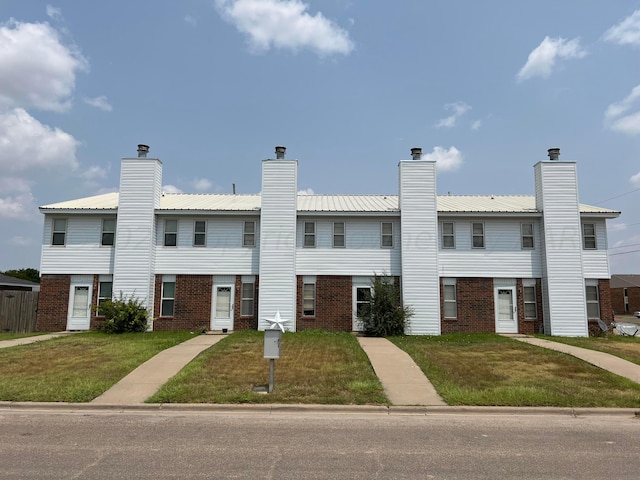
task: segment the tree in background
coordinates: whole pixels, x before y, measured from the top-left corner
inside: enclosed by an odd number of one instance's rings
[[[394,277],[386,275],[375,275],[372,286],[372,290],[370,294],[370,302],[363,305],[359,316],[362,322],[364,334],[368,336],[382,337],[396,335],[404,335],[406,323],[413,314],[411,307],[402,305],[400,287],[396,283]]]
[[[12,277],[30,281],[37,283],[40,283],[40,275],[38,270],[33,268],[24,268],[22,269],[12,270],[8,270],[1,273]]]

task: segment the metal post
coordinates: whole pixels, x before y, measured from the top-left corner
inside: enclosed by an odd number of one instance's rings
[[[275,359],[270,359],[269,383],[268,388],[268,393],[272,393],[274,386],[274,375]]]

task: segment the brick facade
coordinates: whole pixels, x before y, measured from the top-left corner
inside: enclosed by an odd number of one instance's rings
[[[316,301],[315,316],[311,317],[302,315],[302,296],[303,276],[297,276],[297,324],[296,329],[299,331],[307,329],[323,329],[331,331],[352,331],[352,278],[348,276],[316,276]]]
[[[154,330],[194,330],[209,329],[211,321],[212,301],[213,277],[209,275],[176,275],[174,310],[174,317],[160,317],[160,311],[162,287],[162,275],[156,275],[155,283],[154,320]]]
[[[615,313],[619,315],[626,314],[632,314],[636,311],[640,311],[640,287],[626,287],[628,295],[628,310],[625,310],[624,293],[625,288],[621,287],[619,288],[610,288],[610,293],[612,308]]]
[[[495,316],[493,282],[493,278],[456,278],[457,319],[444,319],[444,289],[441,279],[440,286],[441,318],[441,329],[443,334],[463,332],[469,333],[474,332],[482,332],[486,333],[495,332]]]
[[[71,281],[71,275],[41,275],[40,291],[38,302],[37,320],[36,329],[39,331],[61,331],[66,330],[67,322],[69,296]]]

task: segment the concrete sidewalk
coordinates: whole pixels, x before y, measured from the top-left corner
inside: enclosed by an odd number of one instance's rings
[[[138,367],[108,390],[91,402],[92,404],[113,405],[126,405],[142,403],[159,389],[165,383],[200,353],[227,336],[225,335],[201,335],[177,345],[162,351]]]
[[[533,337],[505,334],[506,336],[515,340],[558,351],[574,356],[582,360],[608,371],[631,380],[640,384],[640,365],[638,365],[610,354],[598,351],[573,346],[558,342]]]
[[[382,383],[385,393],[393,405],[399,405],[442,406],[446,405],[433,386],[408,354],[385,338],[363,337],[358,337],[358,341],[370,360],[376,374]]]
[[[0,341],[0,348],[6,348],[23,345],[34,343],[72,334],[77,332],[58,332],[50,334],[38,335],[28,337],[19,338],[17,339]]]

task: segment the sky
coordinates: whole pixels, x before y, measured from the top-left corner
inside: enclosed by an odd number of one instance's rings
[[[509,0],[403,0],[398,2],[362,0],[113,0],[106,2],[1,0],[0,5],[0,269],[39,267],[43,219],[38,206],[117,190],[121,157],[135,157],[138,143],[150,145],[149,156],[162,159],[165,192],[226,193],[260,193],[262,159],[273,158],[275,145],[287,146],[287,158],[298,159],[298,185],[302,192],[324,194],[397,194],[397,163],[410,157],[410,147],[423,147],[424,158],[437,159],[439,194],[534,194],[533,164],[547,159],[547,148],[560,147],[562,160],[577,161],[580,202],[622,211],[620,218],[608,222],[611,273],[640,273],[640,0],[615,1],[579,0],[516,2]]]

